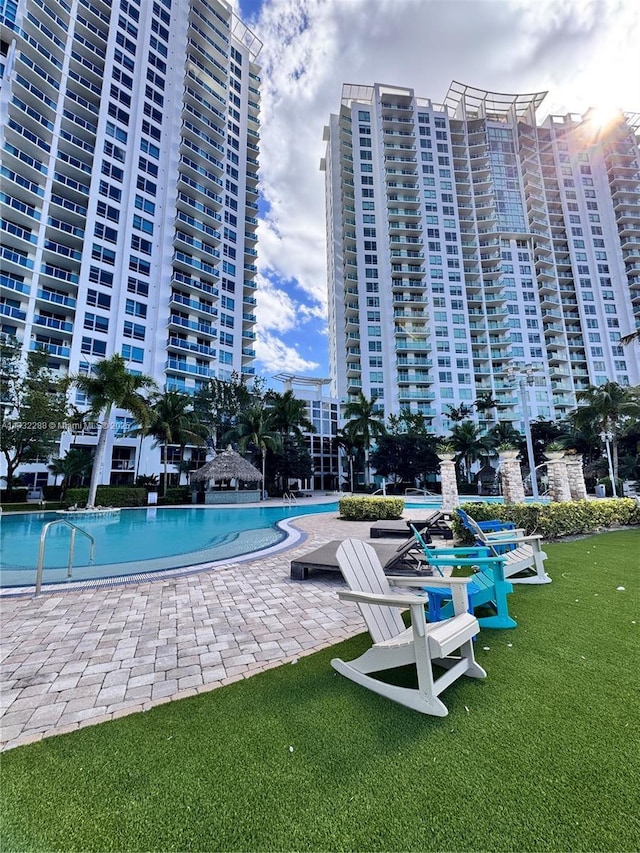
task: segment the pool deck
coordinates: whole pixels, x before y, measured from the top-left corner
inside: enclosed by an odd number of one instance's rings
[[[332,512],[300,517],[294,525],[307,535],[293,547],[254,560],[228,564],[180,576],[132,584],[64,591],[1,600],[0,749],[4,750],[146,710],[160,704],[200,694],[309,654],[362,632],[366,627],[355,605],[339,601],[335,593],[344,585],[338,573],[319,573],[302,582],[289,578],[290,561],[329,541],[351,537],[368,539],[370,522],[343,522]],[[422,517],[416,510],[404,514]]]

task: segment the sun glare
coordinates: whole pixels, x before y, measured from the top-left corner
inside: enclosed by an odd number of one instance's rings
[[[620,114],[620,109],[609,106],[598,106],[591,108],[588,112],[586,117],[588,122],[593,126],[594,130],[606,130],[612,124],[613,124]]]

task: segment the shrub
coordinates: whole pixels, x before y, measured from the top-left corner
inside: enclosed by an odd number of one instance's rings
[[[43,488],[43,498],[48,501],[60,501],[62,492],[62,487],[59,485],[45,485]]]
[[[98,485],[96,499],[96,506],[135,507],[147,505],[147,493],[144,487]],[[74,505],[81,507],[86,505],[89,492],[89,488],[73,488],[66,491],[63,505],[67,508]]]
[[[11,491],[5,490],[0,490],[0,502],[5,503],[26,503],[28,490],[23,488],[15,488]]]
[[[178,487],[168,487],[166,497],[161,497],[161,503],[165,505],[184,504],[191,503],[191,490],[189,486],[182,486]]]
[[[605,490],[607,497],[613,497],[612,483],[611,478],[608,476],[602,478],[598,479],[597,483],[605,486]],[[618,496],[622,495],[623,491],[624,485],[622,480],[618,478],[615,479],[617,494]]]
[[[522,528],[528,533],[540,534],[546,540],[572,535],[596,532],[604,528],[632,525],[640,525],[640,505],[633,499],[614,499],[587,500],[542,504],[498,504],[476,503],[463,505],[460,507],[478,522],[497,518],[503,521],[513,521],[518,528]],[[472,544],[472,535],[464,529],[458,517],[454,514],[453,525],[454,535],[465,544]]]
[[[380,497],[346,497],[339,500],[340,516],[346,520],[370,521],[381,520],[399,519],[404,509],[404,500],[400,498]]]

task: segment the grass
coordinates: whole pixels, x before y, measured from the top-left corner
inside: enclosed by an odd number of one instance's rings
[[[11,513],[16,512],[40,512],[60,509],[62,503],[47,500],[43,506],[38,503],[7,503],[0,505],[3,512]]]
[[[2,851],[271,851],[275,850],[396,851],[637,851],[640,847],[638,796],[640,741],[638,725],[638,601],[640,597],[640,530],[630,530],[547,546],[552,585],[515,587],[510,608],[520,627],[507,631],[482,631],[477,642],[477,657],[489,674],[485,681],[460,679],[442,695],[451,713],[444,719],[423,716],[375,695],[336,674],[328,665],[332,656],[354,657],[369,644],[365,636],[208,694],[10,751],[2,757]]]

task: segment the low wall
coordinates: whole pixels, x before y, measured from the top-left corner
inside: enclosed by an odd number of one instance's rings
[[[206,491],[204,494],[205,504],[232,504],[258,502],[261,494],[260,490],[231,490],[227,491]]]

